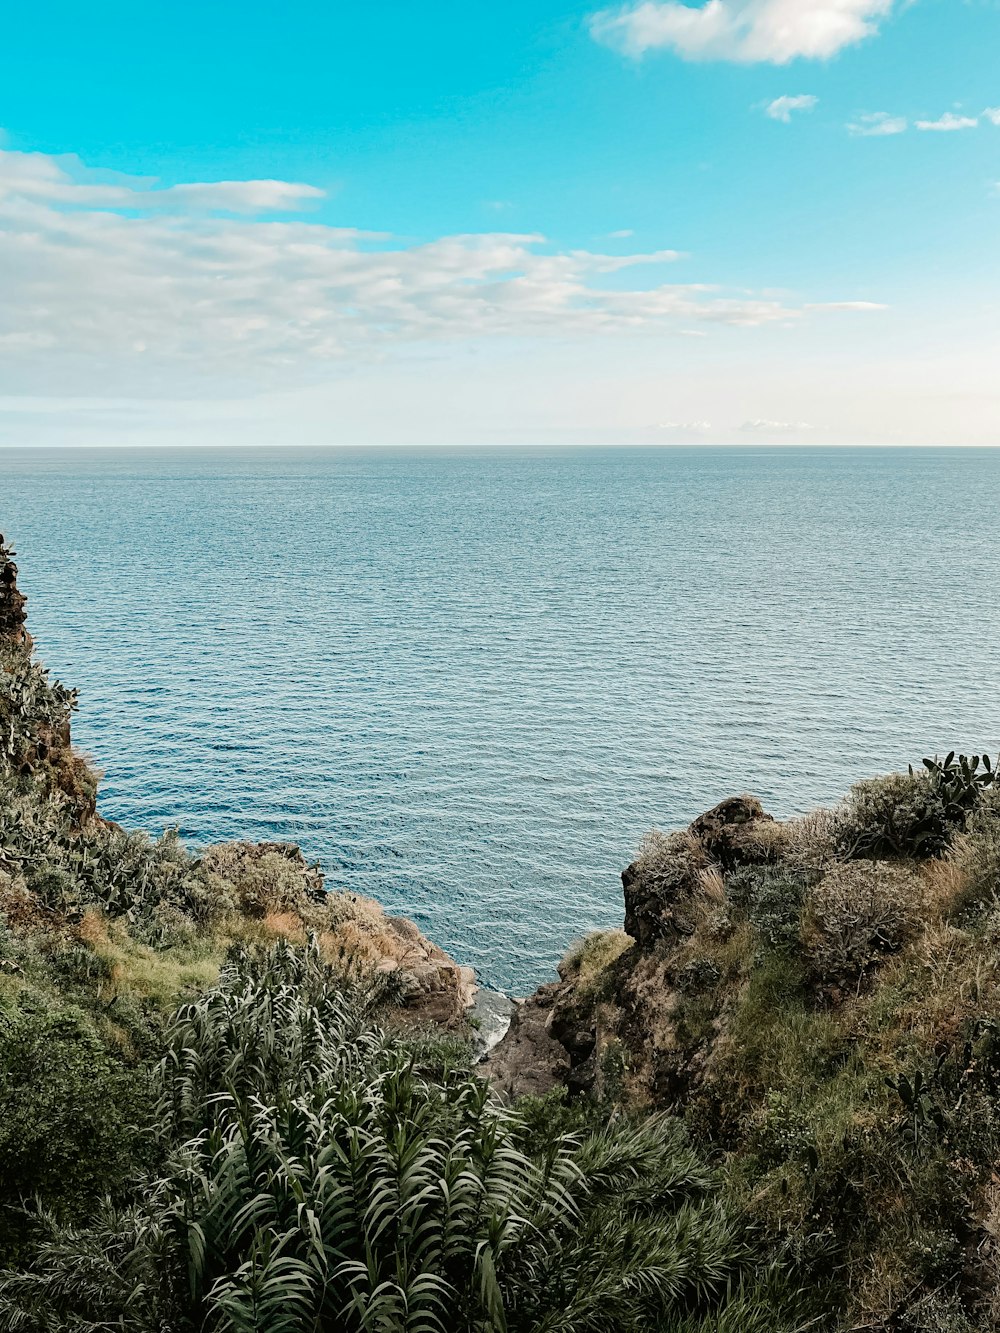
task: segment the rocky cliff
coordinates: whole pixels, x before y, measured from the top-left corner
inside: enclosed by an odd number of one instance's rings
[[[15,553],[5,542],[4,537],[0,533],[0,642],[30,645],[30,639],[25,628],[26,616],[26,598],[17,588],[18,569],[14,561]]]
[[[631,1100],[672,1105],[695,1073],[702,1053],[686,1051],[674,1024],[678,998],[694,984],[697,968],[690,970],[687,946],[708,916],[724,902],[724,875],[743,866],[760,866],[772,861],[785,832],[751,795],[727,799],[695,820],[685,832],[648,839],[640,856],[623,871],[624,930],[593,936],[571,951],[558,967],[560,982],[544,985],[515,1010],[509,1032],[483,1068],[498,1089],[510,1096],[546,1092],[561,1084],[574,1093],[604,1096],[606,1080],[627,1078]]]

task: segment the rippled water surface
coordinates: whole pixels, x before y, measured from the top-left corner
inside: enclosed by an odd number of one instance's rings
[[[175,823],[192,842],[238,837],[294,839],[323,864],[333,884],[363,892],[406,914],[494,984],[522,992],[546,977],[571,938],[621,919],[620,872],[649,826],[678,826],[725,795],[751,789],[780,815],[836,798],[854,778],[952,748],[999,750],[1000,451],[930,450],[285,451],[0,452],[0,528],[16,543],[37,646],[54,671],[82,691],[75,737],[105,771],[102,810],[124,824],[157,830]]]

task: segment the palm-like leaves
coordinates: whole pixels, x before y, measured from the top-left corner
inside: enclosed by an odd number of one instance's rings
[[[492,1101],[486,1086],[466,1074],[429,1075],[404,1044],[385,1036],[373,1022],[373,998],[326,966],[314,947],[302,952],[281,943],[263,959],[235,956],[214,990],[176,1015],[160,1071],[162,1132],[177,1148],[169,1177],[147,1188],[143,1206],[117,1218],[108,1212],[89,1233],[65,1233],[44,1248],[34,1274],[0,1278],[0,1328],[119,1328],[135,1333],[176,1328],[226,1333],[567,1333],[637,1333],[641,1329],[697,1330],[701,1316],[748,1300],[739,1283],[751,1257],[743,1228],[713,1198],[714,1179],[689,1149],[675,1121],[656,1117],[578,1141],[562,1137],[539,1159],[526,1153],[524,1122]],[[71,1274],[79,1263],[88,1275],[75,1297]],[[782,1327],[772,1309],[767,1328]]]

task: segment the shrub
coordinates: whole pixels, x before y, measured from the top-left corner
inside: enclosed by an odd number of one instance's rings
[[[704,915],[716,882],[713,876],[704,880],[704,872],[711,869],[709,858],[701,842],[688,831],[666,834],[654,829],[643,840],[636,860],[623,875],[626,911],[625,931],[644,946],[661,937],[692,932]]]
[[[781,867],[746,867],[732,873],[727,883],[728,895],[734,905],[742,910],[764,944],[772,948],[789,948],[797,945],[800,926],[800,918],[806,887],[805,880]]]
[[[951,754],[943,761],[925,759],[923,771],[891,774],[862,781],[854,786],[839,813],[841,847],[847,855],[882,858],[938,855],[945,850],[956,832],[961,832],[985,796],[995,789],[996,774],[987,757],[968,757]]]
[[[206,850],[201,861],[201,871],[215,883],[215,893],[224,898],[230,898],[241,912],[253,918],[262,918],[295,910],[302,911],[309,901],[308,892],[311,881],[305,862],[295,849],[266,844],[254,844],[242,842],[216,845]]]
[[[802,933],[817,973],[825,981],[838,984],[857,980],[884,955],[898,951],[912,935],[920,917],[921,883],[910,870],[892,863],[877,862],[851,862],[833,867],[808,894]]]
[[[18,1203],[39,1196],[53,1215],[64,1222],[79,1221],[105,1192],[119,1188],[146,1158],[147,1134],[152,1108],[146,1079],[108,1051],[82,1012],[64,1007],[41,1012],[34,1004],[0,1025],[0,1195],[7,1206],[0,1215],[0,1249],[10,1250],[24,1234]]]
[[[946,842],[945,806],[934,789],[929,773],[895,773],[864,780],[854,785],[838,813],[838,828],[841,850],[848,856],[887,858],[934,854],[943,849]]]
[[[784,868],[797,876],[811,878],[822,874],[838,857],[840,846],[840,830],[837,815],[826,809],[818,809],[805,815],[789,821],[782,825],[785,833],[784,844],[780,859]]]

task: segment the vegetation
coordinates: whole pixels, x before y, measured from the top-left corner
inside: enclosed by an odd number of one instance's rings
[[[0,641],[0,1330],[286,1331],[333,1327],[362,1333],[496,1331],[778,1329],[795,1327],[798,1291],[781,1266],[767,1260],[746,1209],[724,1200],[721,1177],[698,1157],[676,1117],[590,1117],[563,1105],[561,1128],[539,1107],[503,1108],[469,1068],[471,1046],[462,1034],[415,1028],[399,1007],[416,932],[388,924],[376,905],[325,892],[320,875],[291,846],[232,844],[193,857],[172,833],[157,841],[109,825],[95,813],[96,775],[69,745],[74,698],[33,661],[16,587],[6,575],[6,638]],[[628,944],[621,936],[587,944],[580,969],[597,972]]]
[[[166,1031],[166,1052],[156,1071],[155,1134],[168,1159],[164,1173],[135,1181],[127,1208],[106,1201],[85,1228],[39,1218],[43,1234],[30,1265],[0,1278],[0,1326],[12,1329],[214,1329],[476,1330],[699,1329],[715,1314],[750,1328],[780,1328],[791,1295],[775,1274],[751,1275],[755,1251],[744,1215],[720,1199],[715,1175],[698,1160],[676,1119],[656,1117],[555,1136],[492,1101],[487,1086],[464,1069],[430,1070],[405,1039],[388,1037],[373,1021],[385,996],[325,963],[315,942],[302,950],[283,941],[262,955],[244,948],[233,954],[213,989],[175,1014]]]
[[[368,903],[325,891],[320,876],[292,846],[231,844],[192,856],[171,833],[157,841],[109,825],[96,814],[97,776],[69,743],[74,698],[33,661],[9,550],[0,542],[0,1329],[30,1333],[315,1333],[328,1327],[358,1333],[794,1333],[983,1333],[1000,1325],[1000,792],[990,760],[954,756],[856,785],[840,809],[778,824],[743,797],[737,825],[706,816],[685,833],[649,836],[629,873],[627,929],[587,937],[565,960],[553,1019],[594,1079],[591,1099],[556,1092],[503,1106],[471,1068],[467,1033],[414,1023],[400,1004],[412,980],[414,935]]]
[[[580,951],[563,966],[564,990],[556,997],[552,1030],[568,1029],[589,1062],[568,1077],[574,1087],[612,1051],[624,1067],[621,1102],[665,1109],[682,1118],[702,1156],[719,1166],[726,1199],[751,1215],[775,1249],[794,1259],[803,1282],[826,1290],[830,1328],[983,1333],[1000,1325],[1000,865],[1000,795],[990,761],[949,757],[914,772],[859,782],[839,809],[780,825],[763,817],[730,834],[727,867],[705,868],[689,834],[648,842],[627,875],[648,919],[672,920],[672,933],[642,940],[601,967],[600,950],[592,948],[583,986],[575,981]],[[594,1075],[595,1105],[605,1096],[603,1081]]]

